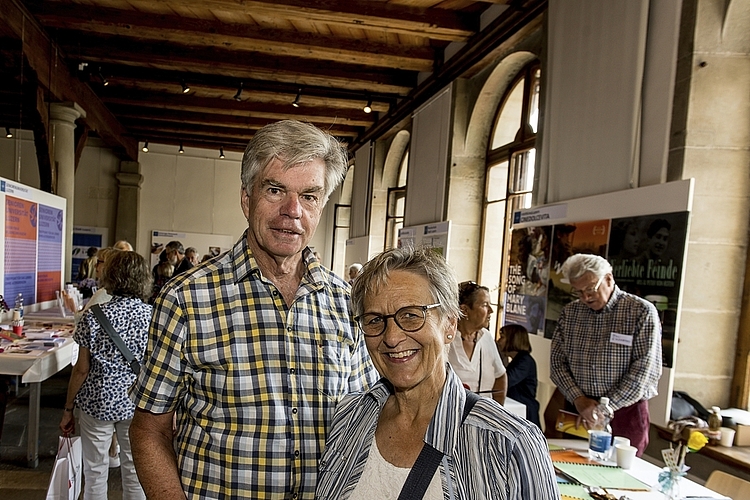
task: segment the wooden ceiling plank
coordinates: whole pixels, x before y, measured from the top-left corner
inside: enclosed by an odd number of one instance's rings
[[[435,39],[450,41],[464,40],[477,32],[479,28],[479,16],[445,9],[417,8],[392,4],[380,1],[364,0],[320,0],[313,2],[306,0],[202,0],[201,4],[207,8],[231,12],[238,12],[290,19],[297,19],[369,29],[380,29],[411,34],[423,34]],[[172,4],[175,0],[147,0],[147,2],[130,2],[137,7],[144,4]]]
[[[75,7],[54,2],[46,5],[34,15],[48,28],[71,29],[103,34],[166,42],[175,42],[190,46],[219,46],[238,51],[248,51],[265,53],[270,55],[318,59],[416,71],[431,71],[435,54],[431,47],[387,44],[300,32],[287,32],[240,24],[233,24],[174,16],[148,15],[138,12],[106,8]]]
[[[327,61],[312,61],[296,58],[272,57],[263,55],[250,58],[246,55],[227,50],[192,49],[166,44],[141,44],[130,41],[124,44],[108,40],[98,40],[86,38],[84,45],[65,45],[72,49],[80,46],[79,60],[96,64],[119,64],[152,67],[176,71],[215,74],[219,70],[228,77],[243,78],[290,83],[301,86],[308,85],[404,95],[416,84],[416,73],[399,70],[377,68]]]
[[[118,155],[132,160],[137,158],[137,144],[126,136],[124,129],[88,86],[71,76],[64,57],[56,43],[52,41],[44,29],[19,0],[0,0],[0,25],[4,25],[3,32],[11,32],[14,37],[23,41],[23,51],[30,65],[37,72],[40,85],[49,90],[52,96],[61,101],[70,101],[78,103],[87,113],[86,121]]]

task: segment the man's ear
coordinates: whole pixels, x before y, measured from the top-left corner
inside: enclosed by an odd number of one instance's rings
[[[250,209],[250,194],[245,186],[242,186],[240,190],[241,204],[242,211],[244,216],[245,216],[246,220],[249,219]]]

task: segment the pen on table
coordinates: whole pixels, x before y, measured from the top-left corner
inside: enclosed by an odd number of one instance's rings
[[[581,484],[577,479],[570,475],[556,468],[555,467],[555,472],[563,478],[569,481],[574,484]]]

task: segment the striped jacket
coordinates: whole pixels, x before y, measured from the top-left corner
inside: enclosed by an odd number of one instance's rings
[[[447,364],[447,379],[433,418],[427,430],[424,440],[446,455],[439,468],[445,499],[500,500],[547,500],[559,498],[555,476],[545,440],[539,428],[527,421],[508,412],[492,399],[482,398],[475,406],[462,426],[461,419],[465,398],[463,386],[451,367]],[[349,498],[364,470],[380,413],[390,394],[389,384],[382,380],[367,393],[347,395],[337,408],[320,466],[316,498],[343,500]],[[403,485],[394,483],[395,498]]]

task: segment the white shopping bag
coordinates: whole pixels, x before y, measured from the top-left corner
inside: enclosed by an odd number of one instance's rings
[[[65,437],[61,436],[59,439],[59,447],[50,482],[47,493],[46,500],[77,500],[80,494],[81,489],[82,469],[82,448],[79,436]]]

